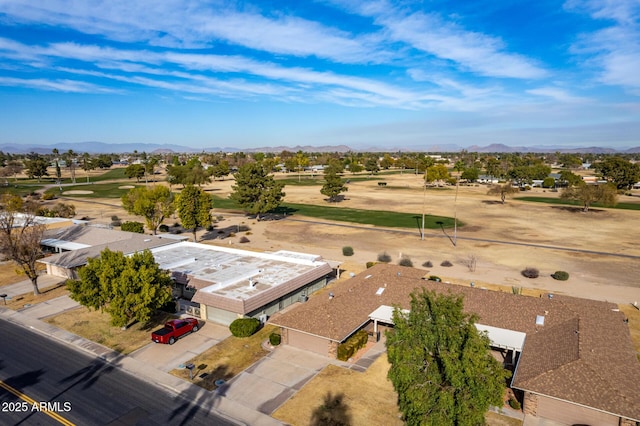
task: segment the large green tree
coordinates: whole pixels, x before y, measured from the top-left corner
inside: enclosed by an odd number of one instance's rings
[[[165,218],[173,214],[175,210],[172,193],[166,186],[157,186],[152,188],[140,187],[129,190],[122,198],[122,203],[125,210],[132,214],[144,217],[148,229],[152,230],[155,235],[158,228]]]
[[[464,313],[462,296],[437,294],[424,290],[412,294],[409,313],[396,308],[393,315],[394,328],[387,333],[387,356],[391,365],[388,375],[398,395],[398,404],[407,425],[484,425],[484,416],[490,405],[501,406],[506,380],[510,375],[490,353],[488,337],[475,328],[476,316]]]
[[[237,173],[233,174],[237,184],[232,186],[233,191],[230,198],[249,213],[257,215],[264,214],[277,208],[286,194],[282,191],[284,184],[275,180],[261,164],[257,163],[249,163],[240,167]]]
[[[324,171],[324,178],[325,182],[320,190],[321,194],[322,194],[328,197],[330,202],[337,201],[340,199],[339,196],[342,192],[348,191],[348,187],[345,185],[343,180],[338,173],[336,168],[331,166],[327,166]]]
[[[617,189],[631,188],[632,185],[640,181],[640,164],[631,163],[630,161],[620,157],[615,156],[613,157],[608,157],[594,165],[596,170],[607,180],[613,183]]]
[[[67,285],[70,292],[70,297],[82,305],[95,310],[100,309],[108,313],[111,317],[111,322],[113,326],[125,327],[134,321],[145,322],[149,320],[154,312],[172,299],[171,286],[172,282],[169,272],[160,269],[151,252],[147,250],[126,257],[122,252],[112,251],[106,248],[98,258],[89,259],[88,264],[79,270],[79,280],[68,280]]]
[[[197,241],[196,231],[200,227],[208,227],[211,223],[211,216],[210,211],[213,206],[213,199],[211,195],[207,193],[202,189],[189,184],[181,192],[177,197],[175,203],[182,225],[186,229],[192,229],[194,241]]]
[[[592,203],[600,203],[608,208],[616,205],[617,201],[617,192],[615,186],[612,184],[604,184],[592,185],[582,182],[574,186],[569,186],[563,189],[561,196],[562,199],[572,200],[580,202],[582,205],[582,210],[587,213]]]
[[[31,281],[35,295],[39,295],[37,260],[44,256],[41,246],[41,242],[46,228],[37,218],[35,214],[35,206],[27,205],[19,196],[10,194],[3,194],[0,200],[0,254],[16,263]]]
[[[29,159],[25,160],[26,172],[28,177],[31,179],[35,177],[40,182],[42,177],[49,175],[47,170],[49,165],[47,160],[39,155],[35,154],[36,155],[30,155]]]

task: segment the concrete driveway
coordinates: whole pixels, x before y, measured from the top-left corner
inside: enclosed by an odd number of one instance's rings
[[[217,390],[218,393],[249,408],[269,415],[300,389],[305,384],[327,365],[333,361],[327,357],[298,349],[287,345],[282,345],[224,385]]]
[[[215,345],[231,335],[228,327],[208,322],[200,321],[200,328],[196,333],[192,333],[178,340],[174,345],[158,344],[149,341],[149,344],[128,355],[132,357],[162,371],[167,372],[172,370]]]

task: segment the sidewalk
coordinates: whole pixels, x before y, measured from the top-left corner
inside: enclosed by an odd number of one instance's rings
[[[201,407],[210,407],[211,411],[241,425],[272,426],[278,426],[282,423],[265,414],[230,399],[216,392],[211,392],[171,375],[129,356],[124,356],[104,346],[44,322],[41,319],[74,307],[78,305],[67,296],[63,296],[52,300],[16,311],[3,307],[0,303],[0,319],[42,334],[104,361],[148,382],[165,389],[190,402],[196,403]],[[9,295],[24,294],[25,282],[3,287],[2,291]],[[27,292],[31,290],[31,282],[27,281]]]

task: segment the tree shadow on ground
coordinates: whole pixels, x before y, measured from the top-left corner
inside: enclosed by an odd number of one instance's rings
[[[344,426],[352,424],[352,418],[349,407],[345,404],[344,400],[345,398],[343,393],[332,394],[331,390],[323,397],[323,403],[313,411],[309,424],[312,426]]]
[[[500,205],[505,204],[500,201],[496,200],[483,200],[482,202],[483,204],[492,205]]]
[[[176,400],[180,402],[172,412],[169,418],[172,424],[179,419],[183,419],[178,424],[183,425],[187,425],[191,424],[191,420],[202,407],[209,407],[217,405],[216,400],[218,396],[224,396],[226,389],[225,383],[216,387],[215,382],[219,380],[228,380],[233,376],[226,365],[220,365],[210,372],[207,375],[202,381],[211,381],[212,387],[202,386],[205,387],[193,398],[180,395],[176,396]],[[206,369],[206,365],[202,364],[195,367],[194,372],[194,380]],[[216,389],[216,394],[212,402],[212,394],[208,389]]]
[[[583,207],[573,206],[551,206],[552,209],[555,209],[565,211],[572,213],[600,213],[604,212],[604,210],[602,210],[595,208],[589,207],[588,211],[586,212],[584,211]]]

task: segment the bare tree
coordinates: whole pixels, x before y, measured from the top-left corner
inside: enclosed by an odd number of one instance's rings
[[[475,272],[476,270],[477,262],[477,258],[475,254],[471,254],[466,257],[468,258],[463,259],[462,262],[468,268],[469,272]]]
[[[32,283],[35,295],[40,294],[37,283],[38,277],[37,260],[43,257],[41,242],[46,227],[38,222],[34,210],[24,203],[19,196],[4,194],[0,200],[0,253],[8,259],[17,263]]]
[[[501,185],[497,184],[491,187],[487,193],[489,195],[500,195],[501,200],[502,204],[505,204],[505,200],[507,196],[515,193],[519,192],[519,189],[512,186],[511,181]]]

